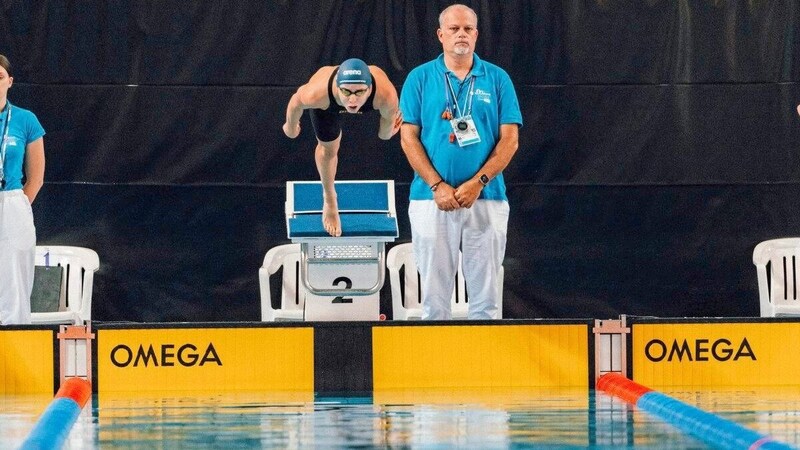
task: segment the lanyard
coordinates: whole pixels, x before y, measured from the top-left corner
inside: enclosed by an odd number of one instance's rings
[[[9,129],[10,129],[11,113],[12,108],[9,101],[6,105],[8,110],[6,119],[2,135],[2,145],[0,145],[0,181],[4,183],[5,178],[4,175],[4,165],[6,153],[8,137]]]
[[[449,89],[449,95],[446,89],[445,93],[448,111],[450,108],[450,100],[452,95],[455,111],[458,117],[464,117],[470,115],[472,107],[472,102],[474,91],[475,76],[474,75],[470,77],[470,86],[468,94],[464,101],[464,108],[460,108],[458,102],[458,98],[456,95],[448,75],[446,72],[444,75],[446,84]]]

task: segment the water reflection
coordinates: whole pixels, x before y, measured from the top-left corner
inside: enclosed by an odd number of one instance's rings
[[[312,447],[475,448],[485,449],[522,447],[573,448],[682,448],[706,448],[702,443],[611,397],[585,390],[543,390],[529,389],[508,391],[478,390],[403,392],[378,392],[370,398],[314,397],[306,393],[263,394],[164,393],[142,397],[132,393],[104,394],[94,398],[92,408],[86,408],[70,435],[69,448],[140,448],[308,448]],[[713,392],[675,391],[667,394],[797,446],[800,441],[800,389],[773,391],[717,391]],[[48,402],[47,398],[7,399],[1,402],[0,431],[8,444],[20,443]]]

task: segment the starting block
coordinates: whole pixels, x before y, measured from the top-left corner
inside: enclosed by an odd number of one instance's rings
[[[393,180],[373,180],[367,181],[335,181],[342,232],[341,237],[332,237],[324,229],[322,223],[323,192],[321,182],[309,182],[303,181],[287,182],[287,198],[285,208],[288,236],[292,242],[301,244],[300,278],[309,293],[305,302],[305,320],[379,320],[379,292],[385,280],[385,243],[394,241],[398,236]]]

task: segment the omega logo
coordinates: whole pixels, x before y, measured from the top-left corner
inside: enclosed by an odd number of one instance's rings
[[[170,367],[175,366],[175,361],[185,367],[202,366],[209,362],[222,366],[221,360],[213,344],[209,343],[202,356],[195,345],[188,343],[181,346],[175,351],[176,344],[162,344],[158,353],[151,344],[145,349],[141,344],[135,352],[128,345],[120,344],[113,348],[110,354],[111,361],[116,367],[140,366],[149,367],[150,363],[154,367]]]
[[[681,342],[675,340],[669,345],[658,339],[650,340],[645,347],[645,355],[651,362],[671,361],[676,360],[681,361],[685,360],[690,361],[709,361],[709,358],[722,362],[730,360],[736,361],[742,358],[748,358],[756,362],[757,358],[751,346],[745,337],[738,345],[733,345],[729,339],[721,338],[712,342],[708,339],[697,339],[691,344],[685,339]]]

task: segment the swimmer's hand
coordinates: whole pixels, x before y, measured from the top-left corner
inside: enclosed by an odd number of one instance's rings
[[[288,121],[287,123],[284,123],[282,129],[286,136],[292,139],[296,138],[300,133],[300,124],[298,123],[293,126],[289,125]]]

